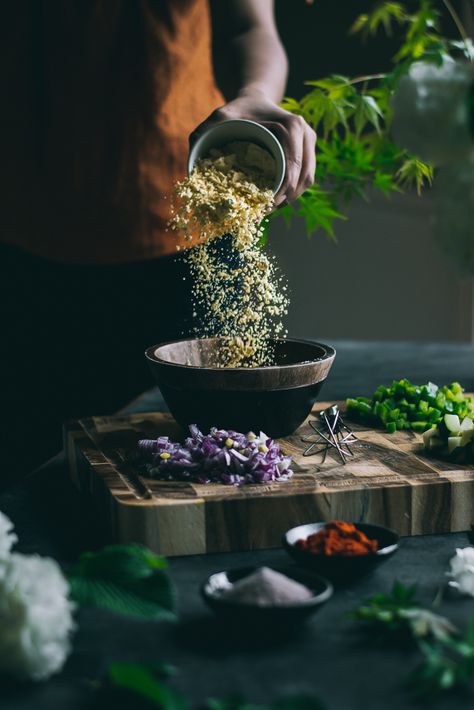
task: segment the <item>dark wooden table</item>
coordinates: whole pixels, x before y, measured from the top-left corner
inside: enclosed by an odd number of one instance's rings
[[[166,660],[179,669],[174,684],[187,694],[194,708],[210,696],[221,697],[237,692],[253,702],[265,702],[290,692],[315,692],[330,710],[397,710],[414,706],[403,684],[407,674],[415,667],[417,656],[411,652],[381,649],[364,644],[346,613],[375,591],[388,591],[395,579],[418,586],[420,599],[429,604],[445,581],[446,566],[456,547],[468,545],[467,534],[403,538],[399,552],[373,575],[335,594],[332,600],[313,618],[300,636],[291,641],[273,641],[270,645],[248,634],[237,642],[208,612],[199,596],[199,585],[212,571],[245,565],[279,565],[288,562],[284,552],[280,550],[188,557],[171,559],[171,575],[178,591],[180,622],[175,624],[137,622],[97,610],[82,610],[78,616],[79,627],[75,638],[74,651],[63,671],[48,682],[34,685],[21,684],[0,679],[0,710],[57,710],[100,707],[95,685],[111,660]],[[96,545],[94,521],[69,484],[62,458],[59,454],[21,484],[0,496],[0,507],[16,524],[21,551],[52,555],[67,565],[80,551]],[[339,342],[335,366],[322,394],[324,399],[342,399],[349,395],[368,394],[378,385],[403,376],[418,382],[430,380],[443,384],[459,379],[467,389],[474,390],[474,347],[465,345]],[[454,600],[447,596],[439,609],[462,627],[474,613],[474,600]],[[474,706],[474,695],[451,695],[431,705],[436,708],[464,709]],[[129,411],[146,411],[163,407],[159,393],[154,389],[130,405]],[[129,699],[121,698],[115,707],[129,707]]]

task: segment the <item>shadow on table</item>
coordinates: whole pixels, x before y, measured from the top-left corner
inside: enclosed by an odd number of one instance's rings
[[[69,477],[63,455],[59,454],[16,485],[10,487],[0,495],[0,510],[12,520],[19,534],[18,551],[52,556],[64,562],[75,561],[81,552],[98,548],[105,542],[105,531],[98,516],[94,515],[92,508],[83,499]]]
[[[215,658],[242,652],[257,652],[284,647],[307,633],[307,628],[304,624],[283,628],[279,626],[266,626],[257,627],[244,625],[240,619],[236,619],[234,623],[224,622],[221,618],[210,615],[198,616],[184,620],[169,630],[174,641],[181,649]]]

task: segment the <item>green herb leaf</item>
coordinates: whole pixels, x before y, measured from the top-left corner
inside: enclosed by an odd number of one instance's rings
[[[349,30],[349,34],[353,34],[358,33],[362,31],[366,31],[368,26],[369,20],[369,16],[366,12],[358,16]]]
[[[353,113],[354,103],[347,97],[346,93],[334,93],[332,94],[328,91],[317,87],[307,94],[299,103],[297,113],[303,116],[310,125],[317,130],[321,127],[325,137],[340,125],[347,130],[349,116]],[[283,107],[288,109],[289,104],[284,102]],[[352,93],[354,91],[349,87]]]
[[[129,663],[113,663],[108,670],[108,678],[110,685],[131,691],[157,705],[160,710],[185,710],[189,707],[187,702],[181,694],[165,685],[162,681],[167,679],[170,674],[170,667],[162,665],[148,665]]]
[[[367,125],[374,127],[379,134],[380,132],[380,119],[383,118],[383,114],[374,97],[366,94],[359,94],[356,99],[355,104],[354,117],[354,121],[356,132],[356,136],[360,136]]]
[[[259,227],[260,231],[260,237],[257,243],[257,248],[263,248],[267,244],[269,237],[269,232],[270,220],[267,216],[262,222]]]
[[[401,192],[400,187],[395,183],[391,174],[378,171],[376,171],[374,177],[374,187],[380,190],[383,194],[388,195],[391,191]]]
[[[330,194],[323,191],[316,185],[314,185],[299,197],[297,203],[298,205],[297,214],[305,219],[306,225],[306,229],[308,236],[315,232],[318,228],[322,228],[330,237],[335,238],[333,225],[334,219],[346,219],[335,207]]]
[[[377,5],[371,13],[359,15],[350,30],[350,33],[355,33],[362,32],[363,36],[375,35],[382,26],[387,34],[391,35],[394,24],[400,24],[409,20],[405,8],[399,2],[382,2]]]
[[[134,544],[109,546],[97,552],[83,554],[69,575],[72,598],[80,605],[98,607],[119,613],[143,618],[166,619],[174,618],[174,594],[166,571],[167,563],[165,558],[156,555],[146,548]]]
[[[366,622],[389,632],[411,631],[410,619],[403,612],[419,608],[415,598],[416,591],[416,587],[406,587],[397,581],[393,585],[391,594],[377,594],[368,599],[364,604],[353,611],[352,614],[353,618]]]
[[[271,221],[278,217],[283,217],[283,218],[288,228],[291,224],[292,220],[296,213],[295,207],[291,204],[287,204],[274,210],[271,214],[267,215],[260,225],[261,236],[257,244],[257,248],[262,248],[266,245],[268,241]]]
[[[396,174],[398,185],[406,187],[410,187],[415,186],[418,194],[420,195],[425,183],[432,184],[434,171],[432,166],[414,157],[410,157],[405,159],[401,166],[398,170]]]
[[[413,694],[420,698],[429,698],[453,689],[468,685],[474,678],[474,645],[470,637],[470,627],[464,637],[449,637],[439,641],[423,640],[419,641],[419,648],[423,656],[421,663],[409,679]]]
[[[456,687],[467,685],[474,677],[474,619],[470,623],[463,637],[456,628],[448,619],[421,607],[415,600],[415,587],[406,587],[396,582],[390,595],[376,594],[363,605],[355,610],[352,617],[369,623],[369,629],[383,630],[388,640],[402,632],[414,643],[423,656],[422,662],[409,678],[413,693],[420,698],[428,698]]]
[[[301,113],[302,109],[299,101],[293,98],[289,97],[285,97],[281,103],[281,107],[288,111],[293,112],[291,113],[297,114]]]
[[[458,631],[456,627],[446,618],[425,609],[417,608],[402,609],[398,611],[399,619],[407,621],[414,637],[419,638],[431,637],[439,641],[443,641],[449,638]]]
[[[305,84],[310,86],[314,86],[322,89],[326,91],[331,99],[334,100],[341,98],[351,98],[354,94],[354,89],[349,78],[341,75],[332,75],[328,77],[316,80],[306,81]]]

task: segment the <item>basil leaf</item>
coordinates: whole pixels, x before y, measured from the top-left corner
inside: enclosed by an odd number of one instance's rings
[[[174,618],[174,593],[168,576],[166,572],[167,562],[165,558],[156,555],[149,550],[138,545],[117,545],[106,547],[97,552],[84,553],[69,574],[69,580],[72,599],[82,606],[88,606],[106,609],[118,613],[142,618],[167,619]]]
[[[170,670],[168,666],[157,666],[129,663],[113,663],[108,670],[108,680],[113,686],[131,691],[155,704],[162,710],[184,710],[188,709],[188,703],[180,693],[164,685],[162,681],[167,678]]]

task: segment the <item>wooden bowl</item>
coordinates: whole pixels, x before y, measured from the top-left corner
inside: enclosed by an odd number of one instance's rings
[[[335,358],[335,350],[329,346],[309,341],[291,339],[273,340],[276,365],[253,368],[224,368],[216,366],[216,355],[222,341],[222,338],[188,339],[159,344],[148,348],[145,354],[154,377],[173,416],[184,429],[194,422],[203,430],[208,431],[212,426],[244,432],[261,430],[273,438],[285,436],[296,430],[309,414],[313,406]]]
[[[300,624],[318,611],[321,607],[333,595],[333,588],[329,581],[321,577],[293,568],[277,568],[278,571],[306,586],[312,591],[313,596],[306,601],[286,605],[272,606],[262,606],[240,603],[234,600],[227,600],[222,592],[239,580],[255,572],[258,567],[246,567],[216,573],[210,576],[201,587],[201,594],[206,604],[225,621],[236,624],[241,628],[260,628],[266,625],[277,633],[285,627]]]
[[[287,531],[283,538],[284,548],[297,563],[318,573],[323,575],[335,583],[340,584],[346,584],[370,572],[393,555],[398,549],[399,536],[393,530],[381,526],[363,523],[354,523],[369,539],[378,541],[378,552],[362,555],[334,555],[314,554],[307,550],[299,548],[295,543],[300,539],[305,539],[311,535],[318,532],[325,527],[326,523],[320,522],[295,527]]]

